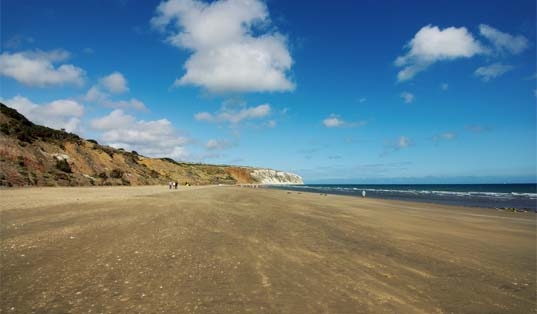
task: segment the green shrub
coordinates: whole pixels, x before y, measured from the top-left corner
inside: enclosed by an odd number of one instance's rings
[[[58,159],[56,162],[56,167],[57,169],[66,173],[72,173],[72,170],[67,160],[63,159]]]
[[[110,173],[110,177],[113,178],[121,178],[123,175],[123,171],[120,171],[122,170],[115,168],[117,169],[113,169]]]
[[[25,163],[24,158],[23,156],[18,156],[17,158],[17,162],[19,166],[24,167],[25,167]]]
[[[10,133],[9,126],[6,124],[1,124],[0,127],[0,132],[5,133],[3,134],[9,135]]]

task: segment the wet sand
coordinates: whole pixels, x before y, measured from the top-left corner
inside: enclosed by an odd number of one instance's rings
[[[0,274],[0,313],[536,313],[536,215],[532,213],[510,213],[487,209],[468,208],[261,189],[230,187],[181,187],[177,190],[154,187],[49,188],[0,190],[0,225],[1,247]]]

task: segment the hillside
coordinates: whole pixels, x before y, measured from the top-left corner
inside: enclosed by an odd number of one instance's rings
[[[86,140],[74,134],[34,124],[15,110],[0,103],[0,186],[79,186],[102,185],[142,185],[165,184],[170,181],[177,181],[181,184],[187,183],[196,185],[215,184],[302,184],[302,179],[297,175],[273,170],[248,167],[185,163],[166,158],[151,158],[140,155],[134,151],[130,152],[102,145],[94,140]]]

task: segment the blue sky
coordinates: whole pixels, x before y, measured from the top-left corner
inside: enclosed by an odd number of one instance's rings
[[[1,4],[0,100],[38,123],[69,130],[106,144],[157,157],[169,157],[183,161],[256,166],[296,172],[307,182],[390,183],[536,182],[536,1],[340,1],[222,0],[209,2],[188,0],[152,1],[6,1]]]

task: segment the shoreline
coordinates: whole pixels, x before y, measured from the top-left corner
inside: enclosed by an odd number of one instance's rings
[[[431,204],[457,206],[476,208],[482,208],[498,210],[505,210],[517,212],[533,212],[537,213],[537,199],[516,200],[510,201],[503,199],[488,199],[468,195],[475,192],[465,191],[427,191],[428,194],[405,191],[405,194],[401,194],[399,190],[383,190],[382,194],[369,188],[374,185],[363,185],[369,187],[349,190],[345,190],[337,187],[346,186],[360,186],[358,185],[333,185],[336,189],[327,188],[323,189],[326,185],[321,185],[321,189],[314,185],[306,185],[301,186],[269,186],[269,188],[284,190],[326,194],[333,195],[341,195],[362,198],[360,191],[364,190],[368,193],[366,198],[372,198],[386,200],[391,200],[407,202],[415,202],[427,204]],[[397,186],[421,186],[426,187],[432,185],[424,184],[419,185],[394,185]],[[452,193],[457,196],[447,196],[441,194],[445,192]],[[468,184],[465,186],[472,186],[475,184]],[[446,187],[454,184],[445,184]],[[380,187],[387,185],[376,185]],[[465,184],[455,184],[458,186]],[[484,194],[489,192],[480,192]],[[520,202],[524,202],[523,206]],[[440,194],[435,196],[435,193]]]
[[[102,313],[149,312],[154,313],[243,313],[309,313],[313,312],[352,313],[358,309],[372,313],[492,313],[530,313],[535,310],[536,262],[535,215],[530,213],[517,214],[456,206],[428,204],[269,189],[254,189],[230,186],[186,187],[171,191],[165,186],[144,186],[140,187],[48,188],[0,191],[0,195],[6,204],[0,212],[1,258],[0,311],[8,313],[56,312],[71,313],[95,312]]]

